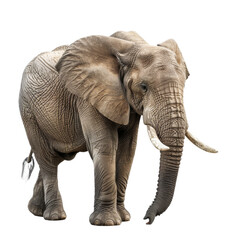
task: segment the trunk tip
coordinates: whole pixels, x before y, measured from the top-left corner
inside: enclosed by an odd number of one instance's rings
[[[151,225],[152,224],[154,220],[149,217],[145,217],[144,220],[147,220],[148,218],[148,222],[146,222],[146,225]]]
[[[142,219],[147,220],[148,218],[148,222],[145,224],[150,225],[153,223],[153,222],[155,218],[155,215],[153,214],[146,213],[145,217]]]

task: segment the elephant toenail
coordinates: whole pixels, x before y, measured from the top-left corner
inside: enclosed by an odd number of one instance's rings
[[[120,225],[121,223],[120,219],[119,221],[118,219],[116,222],[116,225]]]
[[[113,226],[114,224],[115,223],[111,220],[107,220],[105,223],[106,226]]]
[[[54,213],[56,214],[52,214],[51,217],[52,220],[58,220],[59,218],[58,214]]]
[[[96,225],[100,225],[100,221],[98,220],[99,219],[95,220],[94,224]]]

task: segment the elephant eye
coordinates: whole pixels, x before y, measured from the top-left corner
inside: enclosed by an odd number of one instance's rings
[[[148,89],[146,84],[145,83],[141,83],[140,86],[143,92],[147,92]]]

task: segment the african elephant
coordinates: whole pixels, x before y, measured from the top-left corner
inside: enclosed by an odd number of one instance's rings
[[[20,92],[19,103],[21,115],[30,144],[40,168],[39,175],[28,208],[34,215],[41,216],[48,220],[60,220],[66,218],[61,196],[58,188],[57,167],[64,160],[72,160],[78,152],[88,151],[94,163],[95,189],[94,211],[90,216],[90,223],[94,225],[118,225],[123,221],[130,221],[130,214],[124,207],[125,192],[137,142],[137,138],[140,116],[143,115],[143,120],[148,130],[149,136],[154,146],[160,150],[161,156],[158,185],[156,196],[145,217],[152,224],[156,215],[163,213],[169,206],[173,197],[185,136],[201,148],[207,151],[214,152],[215,150],[202,144],[188,132],[188,126],[183,103],[183,92],[185,81],[189,75],[185,62],[175,40],[169,40],[157,46],[148,45],[136,32],[117,32],[110,37],[102,36],[92,36],[80,39],[68,46],[61,46],[50,52],[42,53],[32,60],[24,70]]]

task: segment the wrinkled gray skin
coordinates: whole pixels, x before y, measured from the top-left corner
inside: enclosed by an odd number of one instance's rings
[[[30,144],[40,168],[39,176],[35,185],[32,198],[29,203],[28,208],[34,215],[41,216],[48,220],[60,220],[66,218],[61,196],[58,188],[57,167],[64,159],[69,160],[73,159],[78,152],[89,151],[94,164],[95,182],[95,198],[94,211],[90,217],[90,223],[94,225],[118,225],[123,221],[130,221],[130,214],[124,207],[125,192],[135,150],[140,116],[143,115],[144,123],[153,127],[162,143],[168,146],[170,150],[161,153],[161,160],[157,192],[154,201],[148,210],[145,217],[152,223],[156,215],[163,213],[171,203],[173,195],[183,148],[185,133],[188,128],[183,103],[183,89],[188,72],[179,48],[174,40],[169,40],[158,46],[149,46],[136,32],[118,32],[110,37],[98,36],[92,36],[78,40],[69,46],[62,46],[52,51],[40,54],[28,64],[23,75],[19,101],[21,114]]]

